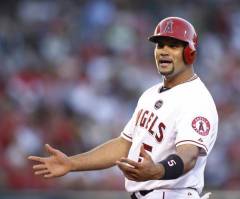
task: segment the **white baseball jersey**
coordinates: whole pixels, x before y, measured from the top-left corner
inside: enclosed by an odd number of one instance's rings
[[[207,157],[215,142],[217,134],[218,124],[218,116],[215,104],[211,95],[199,77],[193,80],[178,85],[168,90],[160,92],[162,83],[156,85],[145,91],[140,98],[134,113],[132,117],[125,127],[120,136],[132,142],[132,145],[129,152],[128,158],[135,161],[141,161],[140,152],[140,148],[143,143],[145,149],[151,156],[153,161],[157,163],[164,159],[171,154],[176,153],[176,147],[185,144],[193,144],[200,148],[200,156],[197,160],[195,167],[187,173],[177,179],[169,180],[153,180],[142,182],[137,182],[126,179],[125,186],[128,192],[133,192],[141,190],[161,189],[172,189],[195,188],[200,194],[204,185],[204,170],[206,165]]]

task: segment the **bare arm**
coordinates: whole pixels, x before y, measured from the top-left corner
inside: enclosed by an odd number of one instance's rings
[[[46,178],[49,178],[62,176],[71,171],[79,171],[94,170],[108,168],[115,165],[116,160],[120,159],[122,157],[126,157],[131,146],[131,142],[128,141],[121,137],[118,137],[107,142],[103,144],[88,152],[70,157],[65,154],[59,150],[55,149],[48,145],[44,146],[50,155],[51,156],[47,157],[29,156],[28,159],[32,160],[39,163],[32,166],[35,171],[35,175],[42,175]]]
[[[70,169],[74,171],[81,170],[79,171],[90,170],[95,170],[108,168],[114,166],[116,161],[120,159],[122,157],[127,157],[130,148],[132,143],[121,137],[120,137],[113,139],[95,148],[88,152],[82,154],[74,155],[76,156],[71,156],[70,159],[72,163],[72,169]]]
[[[142,162],[135,162],[129,159],[125,158],[121,158],[120,161],[117,161],[117,164],[124,174],[126,178],[127,178],[134,181],[139,181],[156,180],[161,179],[165,174],[165,170],[163,165],[162,164],[154,163],[150,155],[145,151],[143,147],[141,147],[141,153],[144,159]],[[195,166],[197,159],[199,155],[199,149],[198,147],[194,145],[186,144],[187,145],[182,145],[178,147],[177,146],[176,154],[182,158],[184,165],[184,174],[190,170]]]
[[[196,146],[191,144],[183,144],[185,145],[181,145],[176,148],[176,154],[183,160],[184,166],[183,174],[187,173],[189,171],[195,166],[197,159],[199,155],[199,147]],[[157,169],[159,170],[159,175],[157,175],[158,180],[159,179],[163,177],[165,173],[165,171],[164,167],[160,164],[161,165],[157,165]]]
[[[175,153],[179,156],[180,156],[184,163],[184,173],[186,173],[194,167],[196,163],[197,159],[199,155],[199,148],[197,146],[189,144],[185,144],[177,147],[177,152]]]

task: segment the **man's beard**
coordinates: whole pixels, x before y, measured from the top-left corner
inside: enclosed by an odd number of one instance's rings
[[[164,71],[166,72],[158,70],[159,73],[164,76],[171,76],[174,72],[174,67],[171,67],[173,68],[169,71]]]

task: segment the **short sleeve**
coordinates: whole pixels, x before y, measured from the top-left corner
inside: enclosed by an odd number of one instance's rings
[[[121,133],[121,136],[127,140],[130,141],[132,141],[132,137],[133,138],[136,125],[136,122],[139,116],[140,115],[138,109],[138,105],[135,109],[135,110],[131,118],[126,125]]]
[[[205,103],[205,105],[201,104],[195,104],[195,106],[193,105],[189,105],[184,108],[182,106],[182,110],[176,122],[176,132],[177,132],[175,144],[178,146],[185,144],[192,144],[198,146],[200,149],[200,155],[204,156],[208,154],[215,140],[217,132],[217,113],[214,111],[211,112],[212,108],[207,106]]]

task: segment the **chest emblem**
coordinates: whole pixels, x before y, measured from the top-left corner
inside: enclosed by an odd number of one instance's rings
[[[162,107],[163,103],[163,101],[161,100],[159,100],[155,103],[154,108],[157,110]]]
[[[197,116],[199,117],[194,118],[192,122],[192,126],[195,131],[199,134],[203,136],[207,136],[209,134],[210,128],[210,122],[205,118],[201,116]]]

